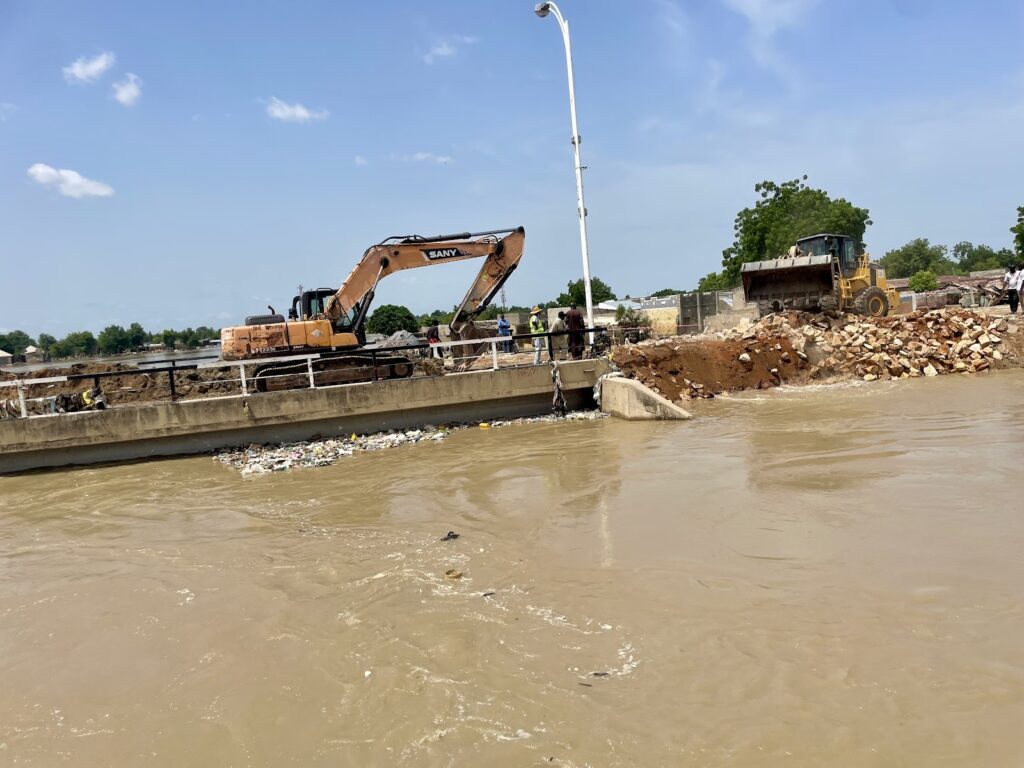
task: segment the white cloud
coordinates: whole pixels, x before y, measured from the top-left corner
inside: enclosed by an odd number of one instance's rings
[[[430,162],[438,164],[446,164],[452,161],[452,157],[445,155],[438,155],[434,153],[421,151],[410,155],[406,155],[401,158],[403,161],[414,162]]]
[[[107,184],[89,179],[72,170],[66,169],[56,169],[40,162],[31,166],[27,172],[30,178],[43,185],[57,188],[62,195],[74,198],[95,197],[107,197],[113,195],[113,189]]]
[[[90,58],[81,57],[68,66],[62,68],[63,76],[68,83],[77,84],[90,84],[101,78],[114,64],[116,60],[114,53],[107,51]]]
[[[475,36],[459,35],[453,35],[432,45],[428,52],[422,56],[424,62],[429,65],[434,63],[435,59],[454,57],[458,52],[458,45],[470,45],[478,42],[479,38]]]
[[[774,45],[773,39],[778,32],[798,25],[809,12],[818,4],[818,0],[723,0],[724,4],[732,10],[746,18],[751,27],[751,37],[748,45],[752,54],[757,62],[783,79],[792,87],[796,87],[796,75],[787,61]]]
[[[368,160],[360,155],[356,155],[353,161],[355,166],[360,167],[368,165]]]
[[[326,109],[316,110],[311,110],[299,103],[289,104],[273,96],[266,106],[267,114],[272,118],[286,122],[297,122],[301,123],[325,119],[330,115]]]
[[[431,47],[427,54],[422,57],[426,64],[432,64],[436,58],[445,58],[453,56],[457,53],[457,49],[453,46],[446,42],[441,42]]]
[[[129,107],[135,105],[141,96],[141,92],[142,80],[137,76],[131,73],[127,73],[125,78],[113,84],[112,88],[113,92],[113,98],[123,105]]]

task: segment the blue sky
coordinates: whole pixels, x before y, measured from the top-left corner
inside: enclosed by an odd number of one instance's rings
[[[337,286],[367,246],[389,235],[526,226],[527,254],[507,288],[509,303],[528,304],[551,298],[581,274],[563,51],[556,21],[534,16],[531,1],[154,3],[6,0],[0,4],[0,302],[0,328],[54,333],[138,321],[148,328],[233,324],[271,304],[285,307],[298,285]],[[737,210],[754,202],[753,183],[808,174],[811,182],[872,211],[867,246],[876,256],[917,236],[952,245],[961,239],[1007,247],[1017,205],[1024,204],[1024,56],[1024,2],[919,0],[561,0],[572,27],[593,270],[621,295],[695,286],[697,278],[719,266]],[[416,312],[450,307],[461,298],[477,266],[461,264],[408,272],[383,282],[376,301],[406,304]]]

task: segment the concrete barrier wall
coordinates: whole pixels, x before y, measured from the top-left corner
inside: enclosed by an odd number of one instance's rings
[[[418,426],[542,414],[550,411],[553,389],[550,366],[531,366],[435,377],[401,380],[223,398],[120,407],[102,411],[0,421],[0,474],[30,469],[201,452],[253,442],[278,442]],[[592,404],[592,386],[610,368],[604,359],[560,363],[562,385],[570,409]]]
[[[631,420],[688,420],[693,417],[689,412],[658,394],[636,380],[623,377],[605,378],[601,383],[601,408],[603,412],[616,417]]]

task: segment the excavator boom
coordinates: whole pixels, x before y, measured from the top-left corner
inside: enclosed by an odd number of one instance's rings
[[[462,302],[451,324],[453,331],[458,331],[467,321],[486,308],[493,296],[518,265],[525,244],[525,230],[521,227],[514,229],[496,230],[474,233],[463,233],[431,237],[409,236],[391,237],[368,249],[326,306],[323,314],[331,321],[353,315],[354,325],[360,325],[369,309],[377,283],[384,277],[397,271],[482,257],[486,257],[481,269]]]

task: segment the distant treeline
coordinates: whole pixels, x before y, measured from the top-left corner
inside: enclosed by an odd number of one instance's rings
[[[42,332],[36,340],[23,331],[16,330],[0,335],[0,349],[15,354],[23,354],[28,347],[35,346],[52,358],[87,356],[98,354],[113,354],[144,349],[149,344],[162,344],[168,349],[180,348],[195,349],[206,340],[220,339],[219,330],[204,326],[180,330],[167,329],[154,333],[148,332],[138,323],[133,323],[127,328],[117,325],[106,326],[96,337],[89,331],[78,331],[69,333],[60,339]]]

